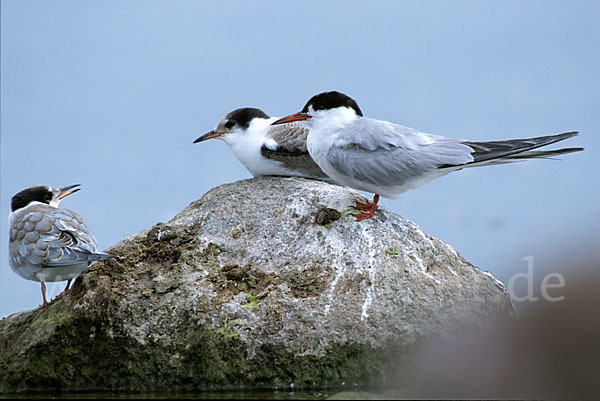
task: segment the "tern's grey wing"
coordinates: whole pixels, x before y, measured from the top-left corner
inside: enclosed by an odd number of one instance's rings
[[[296,171],[301,172],[304,176],[314,178],[326,178],[327,176],[315,162],[309,154],[307,149],[306,142],[309,130],[300,124],[294,123],[278,125],[270,127],[268,134],[269,138],[261,149],[261,155],[265,158],[279,162],[286,168]]]
[[[359,147],[366,151],[385,150],[392,150],[398,148],[413,150],[419,149],[422,146],[431,144],[437,141],[444,140],[444,137],[423,133],[412,128],[384,121],[367,118],[362,117],[356,120],[349,126],[340,131],[340,135],[336,139],[335,144],[341,147],[346,145]]]
[[[327,160],[336,171],[349,178],[380,187],[389,187],[399,191],[419,186],[421,181],[426,181],[440,175],[438,166],[448,164],[463,164],[472,161],[471,148],[461,143],[462,139],[451,139],[423,133],[407,127],[365,118],[360,118],[348,129],[343,131],[328,150]]]
[[[34,264],[48,267],[70,265],[102,259],[99,255],[105,255],[97,253],[97,242],[79,215],[69,210],[53,208],[45,205],[37,205],[13,223],[10,233],[11,256],[23,258]]]

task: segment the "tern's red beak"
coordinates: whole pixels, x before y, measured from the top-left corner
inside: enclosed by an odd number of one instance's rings
[[[75,188],[80,186],[80,184],[75,184],[73,185],[67,186],[59,189],[59,193],[56,199],[61,200],[67,196],[72,194],[80,190],[82,188]]]
[[[308,119],[312,117],[311,116],[307,114],[300,112],[299,112],[282,118],[272,123],[272,125],[276,125],[285,123],[289,123],[299,121],[303,121]]]

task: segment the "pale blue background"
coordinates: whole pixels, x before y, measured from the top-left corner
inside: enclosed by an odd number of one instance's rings
[[[381,204],[411,219],[432,234],[446,240],[474,264],[507,281],[513,273],[525,271],[524,256],[534,255],[538,270],[558,255],[588,253],[599,256],[598,224],[600,220],[598,149],[600,142],[600,1],[475,1],[387,2],[343,1],[331,2],[183,1],[44,1],[4,0],[1,12],[1,184],[0,317],[40,305],[39,284],[21,279],[10,270],[7,260],[7,218],[11,196],[27,186],[82,184],[84,189],[61,204],[82,214],[104,250],[127,235],[167,220],[216,185],[251,177],[225,144],[217,140],[193,146],[192,140],[213,128],[224,114],[238,107],[254,105],[277,117],[298,111],[311,95],[334,88],[355,98],[367,116],[405,124],[426,132],[481,141],[544,135],[579,129],[582,135],[563,144],[587,147],[585,152],[564,157],[565,161],[541,161],[461,171]],[[54,295],[64,288],[62,283],[50,287]]]

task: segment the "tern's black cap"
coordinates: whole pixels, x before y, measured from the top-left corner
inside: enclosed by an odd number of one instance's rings
[[[267,119],[271,117],[265,113],[265,112],[259,109],[255,108],[239,108],[229,113],[226,117],[227,122],[225,124],[226,128],[231,128],[237,124],[240,128],[241,126],[244,130],[248,128],[251,121],[255,118],[262,118]]]
[[[314,96],[309,100],[301,111],[301,113],[308,113],[310,105],[315,111],[332,109],[340,107],[346,107],[351,108],[360,116],[364,116],[355,100],[344,94],[336,91],[331,91],[329,92],[324,92]]]
[[[50,204],[53,197],[53,193],[48,186],[35,186],[21,191],[12,197],[11,206],[11,211],[15,211],[22,208],[27,206],[30,202],[37,201],[43,203]]]

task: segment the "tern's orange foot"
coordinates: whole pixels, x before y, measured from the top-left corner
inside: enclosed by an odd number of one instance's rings
[[[68,289],[65,290],[56,296],[51,302],[58,300],[62,298],[66,295],[67,295],[68,291]]]
[[[370,210],[372,206],[372,204],[368,203],[364,203],[356,201],[356,204],[355,208],[359,210]]]
[[[50,305],[51,302],[49,303],[45,301],[44,301],[42,305],[40,305],[37,309],[36,307],[36,311],[42,310],[46,308]]]
[[[65,288],[54,300],[56,300],[60,299],[66,295],[67,295],[69,291],[69,287],[71,283],[72,280],[71,279],[67,281],[67,284]]]
[[[372,204],[368,204],[360,202],[356,202],[356,209],[362,210],[365,212],[354,215],[358,222],[359,221],[374,217],[378,202],[379,198],[379,195],[375,194]]]
[[[353,216],[358,220],[356,221],[360,221],[368,219],[374,217],[375,213],[375,211],[374,210],[370,210],[368,211],[354,215]]]

